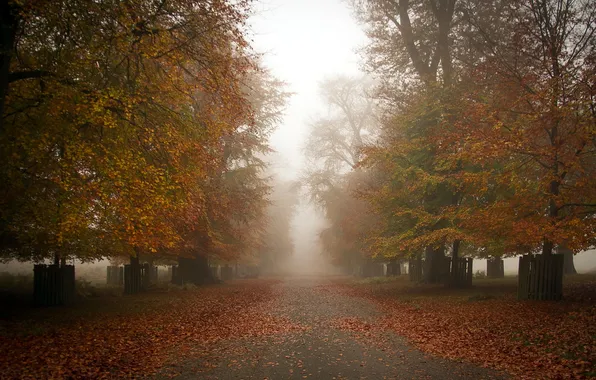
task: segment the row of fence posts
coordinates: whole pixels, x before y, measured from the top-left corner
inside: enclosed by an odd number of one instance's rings
[[[518,289],[518,299],[557,300],[562,298],[563,255],[559,254],[551,255],[529,255],[521,256],[519,260]],[[48,299],[44,292],[37,292],[36,303],[45,304],[66,303],[74,294],[74,266],[66,266],[62,270],[53,265],[36,265],[36,285],[36,289],[49,286],[53,289],[57,288],[64,289],[55,300]],[[139,271],[133,271],[130,265],[119,267],[112,266],[108,267],[108,284],[117,285],[125,284],[125,293],[132,294],[147,288],[150,283],[157,281],[157,268],[147,264],[139,267]],[[449,285],[461,287],[471,286],[473,275],[473,258],[458,258],[455,262],[455,276],[453,276],[453,258],[445,257],[441,264],[444,269],[442,274],[443,282]],[[408,262],[408,273],[410,281],[419,282],[423,281],[425,260],[415,259]],[[488,258],[487,263],[487,277],[494,278],[504,278],[504,261],[500,258]],[[361,270],[361,274],[366,277],[382,275],[382,266],[375,262],[365,263]],[[182,285],[183,283],[178,266],[171,266],[168,270],[172,283]],[[221,266],[220,271],[221,280],[230,280],[234,277],[233,268],[229,266]],[[388,269],[388,274],[393,271]]]
[[[121,286],[124,285],[126,294],[132,294],[143,290],[149,287],[151,283],[157,283],[158,279],[158,267],[147,264],[141,265],[136,272],[130,264],[122,266],[107,266],[107,285]],[[167,266],[167,277],[171,283],[178,285],[184,285],[184,278],[182,270],[178,265]],[[233,266],[225,265],[220,268],[218,274],[215,267],[211,267],[212,275],[220,278],[224,281],[232,280],[235,276]],[[256,269],[247,274],[247,277],[258,277]]]
[[[564,257],[561,253],[550,255],[527,255],[519,257],[518,290],[518,299],[547,300],[558,300],[562,298],[562,285]],[[64,305],[72,302],[75,297],[75,271],[73,265],[55,265],[35,264],[34,269],[34,304],[41,306]],[[150,284],[157,282],[158,274],[158,268],[149,264],[139,265],[129,265],[122,266],[107,266],[107,284],[112,285],[124,286],[124,293],[133,294],[149,288]],[[450,284],[460,286],[471,286],[473,274],[473,260],[469,258],[458,258],[456,262],[456,276],[450,276]],[[424,260],[417,259],[408,261],[408,273],[410,281],[419,282],[423,280],[424,270]],[[490,258],[487,264],[487,277],[504,277],[504,272],[503,260],[498,258]],[[182,284],[182,277],[177,266],[173,266],[168,268],[172,283]],[[229,266],[225,266],[220,269],[221,280],[228,280],[234,277],[233,268]],[[367,274],[382,275],[378,265],[363,269]],[[452,273],[453,268],[451,258],[446,257],[442,265],[446,265],[447,273]]]
[[[36,306],[45,306],[66,305],[71,303],[76,299],[75,284],[75,265],[45,264],[35,264],[33,271],[33,301]],[[124,286],[124,294],[134,294],[148,289],[150,285],[158,282],[158,268],[147,263],[142,265],[138,264],[134,265],[129,264],[122,266],[107,266],[107,285]],[[234,268],[225,264],[220,270],[222,280],[231,280],[234,276]],[[174,284],[181,279],[178,266],[170,266],[167,273]],[[258,268],[248,267],[247,277],[258,277]]]
[[[366,260],[358,267],[354,270],[353,274],[362,277],[371,277],[392,276],[399,276],[403,273],[407,273],[407,264],[401,262],[397,260],[393,260],[386,264],[378,261],[370,260]]]
[[[454,261],[451,257],[445,257],[440,259],[436,257],[434,265],[438,267],[437,273],[439,282],[452,286],[463,287],[468,287],[472,285],[473,271],[473,258],[458,258]],[[420,258],[419,258],[408,261],[408,268],[409,280],[413,282],[419,282],[423,281],[426,270],[425,268],[426,262]]]
[[[443,281],[439,282],[455,281],[458,284],[470,284],[473,277],[473,258],[457,258],[456,277],[450,276],[453,270],[452,265],[452,258],[445,257],[440,266],[439,275]],[[408,260],[408,269],[410,282],[422,282],[425,269],[425,260],[419,259]],[[500,278],[504,277],[504,261],[500,258],[489,258],[487,261],[487,277],[494,278]]]
[[[549,255],[524,255],[519,258],[518,285],[518,300],[558,300],[562,298],[564,259],[564,254],[553,254]],[[473,275],[472,258],[457,258],[456,276],[450,276],[450,284],[460,286],[471,286]],[[504,261],[500,258],[488,258],[487,263],[487,278],[504,278]],[[408,261],[409,280],[413,282],[422,282],[424,273],[424,260],[417,259]],[[452,273],[452,260],[446,256],[444,263],[445,269],[451,270],[446,273]]]
[[[107,284],[115,286],[124,286],[124,294],[134,294],[148,289],[152,283],[157,283],[158,277],[158,268],[148,263],[141,265],[135,265],[127,264],[123,266],[107,266]]]
[[[370,260],[366,260],[360,267],[360,277],[379,277],[384,275],[384,268],[382,263]]]

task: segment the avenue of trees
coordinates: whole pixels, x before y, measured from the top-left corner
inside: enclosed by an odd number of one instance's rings
[[[287,242],[266,242],[270,215],[271,180],[265,175],[268,137],[279,122],[287,96],[284,85],[269,75],[248,43],[246,21],[251,9],[251,1],[136,0],[124,1],[8,1],[1,6],[0,73],[0,154],[4,161],[0,173],[0,252],[3,260],[40,261],[49,259],[58,264],[74,258],[87,262],[106,257],[130,257],[133,263],[140,260],[212,257],[230,261],[267,250],[267,244],[281,245],[275,251],[289,249]]]
[[[558,252],[564,254],[572,268],[573,253],[595,247],[596,230],[596,3],[585,0],[506,0],[490,1],[438,0],[352,0],[353,9],[366,29],[370,42],[363,51],[367,69],[376,84],[363,95],[350,90],[352,104],[375,104],[363,127],[352,128],[360,119],[358,106],[342,107],[344,91],[330,83],[322,84],[330,107],[337,108],[340,118],[319,120],[311,133],[314,164],[307,181],[317,201],[322,203],[332,226],[320,235],[329,252],[340,261],[353,257],[413,258],[425,254],[427,265],[436,257],[502,257],[533,253],[548,256]],[[433,267],[428,267],[426,280],[432,281]]]

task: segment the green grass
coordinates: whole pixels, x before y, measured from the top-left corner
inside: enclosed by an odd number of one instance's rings
[[[388,277],[373,277],[361,279],[359,279],[355,282],[358,284],[380,284],[391,283],[391,284],[400,282],[407,276],[390,276]]]

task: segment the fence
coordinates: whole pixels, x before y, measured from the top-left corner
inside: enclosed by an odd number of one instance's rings
[[[150,264],[138,265],[140,264],[134,265],[128,264],[124,266],[124,294],[134,294],[148,289],[151,282],[151,271],[155,272],[156,277],[156,267],[152,267]]]
[[[148,263],[144,265],[147,267],[148,278],[149,284],[157,284],[158,282],[158,267]]]
[[[73,265],[52,265],[38,264],[34,266],[34,301],[35,305],[42,306],[64,305],[74,301],[75,295],[75,274]]]
[[[447,257],[443,255],[434,255],[429,258],[427,257],[424,261],[424,280],[429,283],[436,284],[449,284],[451,275],[450,272],[450,268],[451,258]]]
[[[473,258],[456,258],[455,261],[451,258],[446,258],[449,262],[450,266],[450,275],[448,283],[450,286],[459,287],[472,287],[473,269]]]
[[[382,263],[369,260],[367,260],[362,263],[360,270],[360,277],[379,277],[384,275],[384,267]]]
[[[174,284],[179,285],[183,285],[184,283],[183,277],[179,266],[174,265],[172,266],[171,267],[171,282]]]
[[[486,273],[487,277],[492,278],[503,278],[504,276],[504,260],[500,258],[495,257],[491,257],[487,259],[487,271]]]
[[[388,263],[387,264],[387,268],[386,275],[389,276],[398,276],[402,274],[401,267],[401,263],[393,260]]]
[[[120,266],[107,266],[107,285],[113,285],[122,286],[124,282],[124,267]]]
[[[197,285],[213,283],[215,279],[209,265],[207,257],[199,255],[193,258],[179,257],[178,260],[178,264],[172,273],[172,281],[177,284],[190,283]]]
[[[465,287],[472,285],[473,271],[473,258],[460,258],[456,259],[456,266],[453,267],[451,258],[447,257],[434,257],[434,269],[436,273],[435,283],[440,283],[447,284],[452,286]],[[408,260],[408,273],[410,281],[415,282],[422,282],[427,264],[425,260],[418,259]],[[455,274],[452,273],[455,268]]]
[[[562,286],[564,258],[564,254],[553,254],[549,255],[529,255],[521,256],[519,262],[518,287],[518,299],[543,300],[560,300],[562,297]]]
[[[413,282],[418,282],[422,281],[423,277],[423,273],[424,261],[420,259],[416,259],[412,260],[408,260],[408,268],[409,280]]]

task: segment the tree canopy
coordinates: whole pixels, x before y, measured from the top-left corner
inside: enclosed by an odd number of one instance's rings
[[[0,127],[0,154],[7,159],[0,170],[2,190],[0,229],[2,257],[39,260],[56,255],[91,260],[105,256],[135,254],[185,255],[208,251],[226,258],[239,254],[258,244],[254,231],[264,218],[269,189],[261,156],[270,151],[266,140],[279,121],[286,97],[282,84],[266,73],[248,42],[246,24],[251,1],[151,1],[11,1],[3,5],[0,98],[2,117]]]

